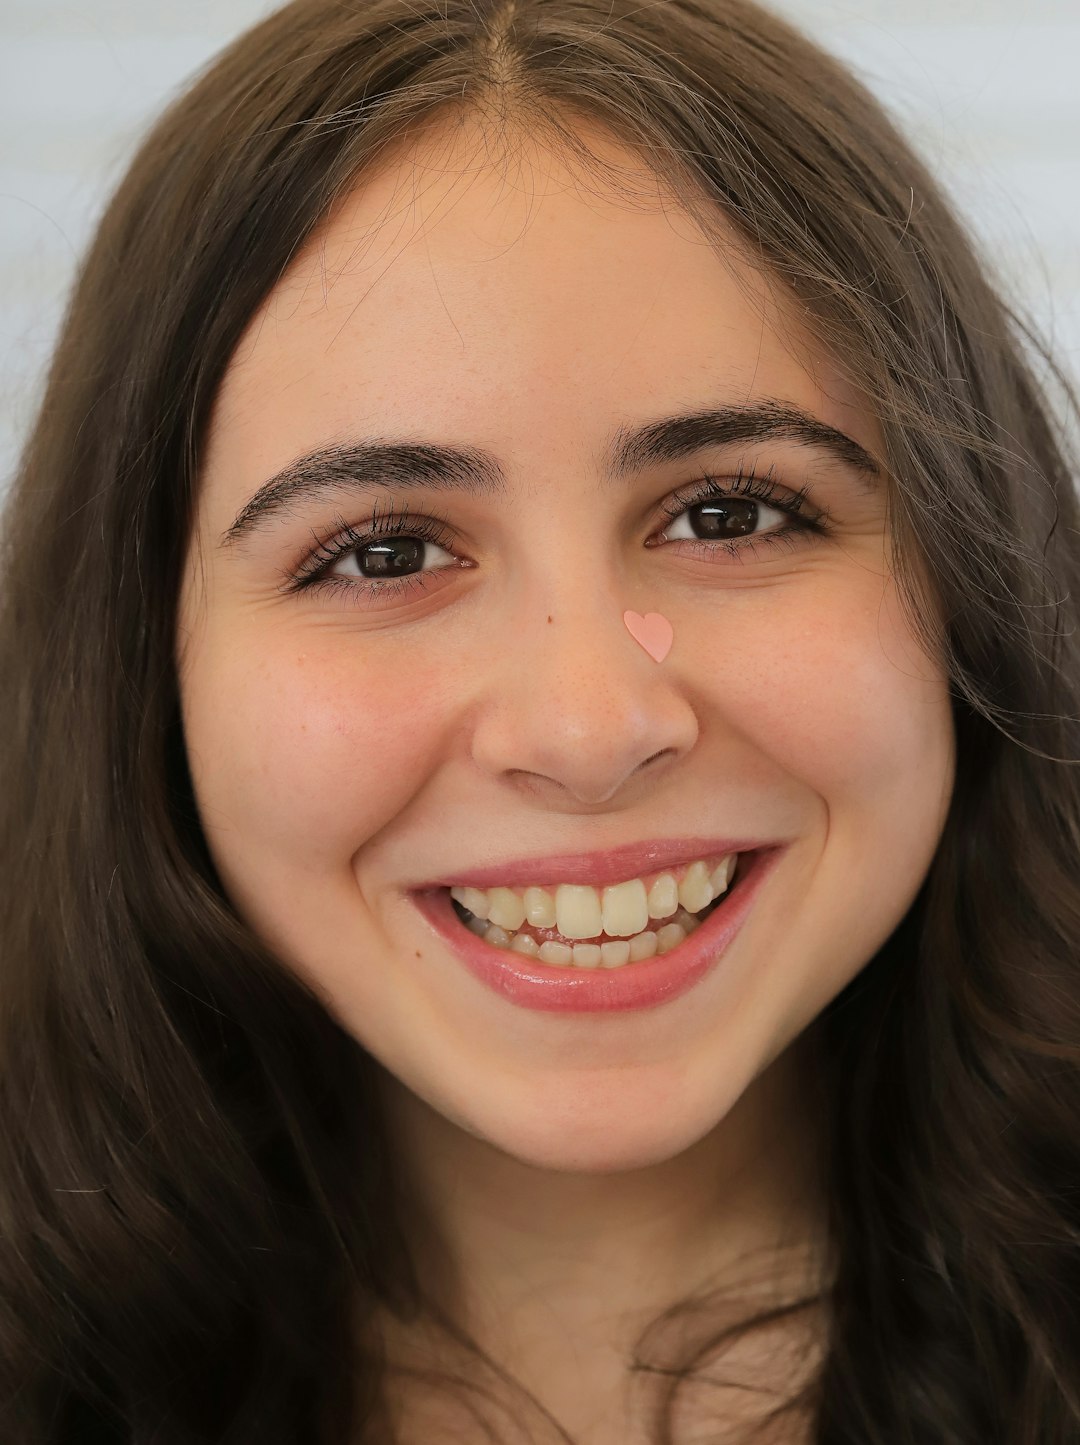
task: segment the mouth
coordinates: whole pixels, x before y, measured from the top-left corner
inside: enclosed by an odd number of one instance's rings
[[[739,860],[749,856],[732,852],[724,857],[698,860],[687,866],[657,872],[601,890],[583,886],[529,887],[521,893],[503,887],[485,891],[472,888],[451,888],[451,898],[457,915],[469,930],[494,947],[507,949],[552,965],[579,968],[617,968],[668,953],[699,927],[732,888],[739,875]]]
[[[786,848],[786,844],[732,854],[729,859],[701,859],[675,879],[678,902],[673,902],[670,887],[661,874],[603,890],[603,909],[597,915],[591,889],[562,885],[555,889],[527,888],[520,894],[504,888],[481,890],[444,886],[421,890],[410,896],[424,918],[471,974],[510,1002],[523,1007],[551,1011],[616,1011],[653,1007],[678,997],[709,973],[741,928],[760,890]],[[701,905],[703,876],[724,886]],[[641,926],[641,892],[652,902],[646,928]],[[606,932],[614,918],[618,932]],[[549,902],[554,895],[555,917]]]

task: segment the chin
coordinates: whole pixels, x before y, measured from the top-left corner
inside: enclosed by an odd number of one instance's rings
[[[476,1119],[468,1130],[505,1154],[532,1168],[586,1174],[607,1174],[644,1169],[664,1163],[695,1145],[719,1122],[715,1115],[689,1117],[688,1110],[679,1115],[660,1105],[644,1110],[637,1108],[618,1109],[609,1102],[603,1109],[591,1110],[584,1104],[548,1108],[515,1117],[503,1112],[498,1119]]]

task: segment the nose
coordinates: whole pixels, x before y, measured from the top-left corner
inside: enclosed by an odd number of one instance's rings
[[[505,617],[498,647],[504,665],[484,668],[485,694],[474,718],[471,756],[480,770],[531,797],[561,808],[599,806],[632,789],[648,770],[650,786],[663,768],[670,768],[695,745],[699,729],[696,714],[681,684],[678,630],[669,657],[656,663],[629,632],[623,620],[623,609],[637,605],[602,591],[575,592],[546,607],[523,600],[519,615]]]

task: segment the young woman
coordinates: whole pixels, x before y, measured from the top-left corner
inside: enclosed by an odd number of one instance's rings
[[[1014,316],[930,177],[867,92],[802,36],[744,0],[521,0],[514,5],[297,0],[239,39],[161,119],[119,189],[82,270],[3,525],[0,1021],[0,1437],[10,1445],[274,1445],[549,1440],[605,1445],[725,1440],[873,1445],[1059,1445],[1080,1440],[1080,1025],[1079,510],[1061,425]]]

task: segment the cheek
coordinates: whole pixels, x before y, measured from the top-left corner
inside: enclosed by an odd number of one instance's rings
[[[323,648],[308,637],[303,651],[283,649],[269,656],[264,642],[248,655],[236,647],[207,648],[193,665],[184,685],[184,726],[194,785],[208,841],[223,875],[274,857],[294,870],[322,875],[335,868],[400,813],[431,771],[432,755],[442,743],[442,712],[428,672],[421,666],[400,669],[377,664],[330,637]]]
[[[737,667],[716,674],[720,687],[719,707],[729,723],[736,721],[759,765],[775,769],[815,791],[828,806],[880,806],[892,796],[902,805],[947,778],[953,742],[948,683],[938,664],[922,652],[901,609],[894,582],[877,579],[864,588],[823,588],[820,596],[799,609],[797,622],[786,616],[782,629],[756,638],[752,649],[740,648]]]
[[[946,819],[955,771],[955,741],[948,679],[937,661],[924,655],[901,611],[893,582],[853,579],[846,585],[823,586],[797,611],[788,608],[782,629],[761,627],[718,679],[714,692],[717,714],[740,735],[740,746],[725,755],[725,776],[765,803],[770,820],[789,818],[797,841],[786,876],[783,906],[760,914],[748,936],[747,972],[732,982],[735,992],[746,988],[745,1036],[759,1040],[760,1057],[775,1058],[879,950],[906,914],[933,860]]]

